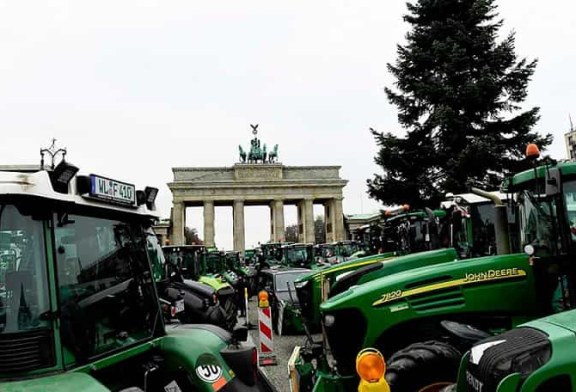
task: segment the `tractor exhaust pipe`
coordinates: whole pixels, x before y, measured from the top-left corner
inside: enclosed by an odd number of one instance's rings
[[[495,215],[495,230],[497,254],[507,254],[511,253],[509,239],[509,229],[507,211],[507,207],[498,196],[489,192],[473,187],[471,187],[471,192],[485,198],[489,199],[494,203]]]

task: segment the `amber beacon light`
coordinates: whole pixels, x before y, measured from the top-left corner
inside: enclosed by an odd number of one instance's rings
[[[390,392],[390,389],[384,377],[386,367],[383,355],[377,350],[373,348],[366,348],[358,353],[356,360],[356,370],[361,380],[357,390],[360,392],[376,391],[381,392]]]
[[[527,159],[535,159],[539,158],[540,154],[540,151],[537,145],[533,143],[531,143],[527,145],[525,154]]]

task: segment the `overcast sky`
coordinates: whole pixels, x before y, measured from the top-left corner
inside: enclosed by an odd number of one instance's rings
[[[248,147],[251,136],[249,124],[259,123],[259,138],[268,145],[279,144],[279,160],[286,165],[341,165],[341,177],[350,181],[344,191],[344,213],[376,212],[381,206],[366,196],[366,180],[380,169],[372,162],[377,149],[368,127],[404,134],[397,124],[397,111],[387,101],[382,87],[393,85],[385,64],[396,60],[396,43],[402,43],[409,26],[401,20],[407,9],[403,0],[230,1],[145,1],[80,1],[0,1],[0,127],[3,137],[0,146],[1,164],[38,163],[40,147],[48,147],[53,136],[68,150],[67,158],[83,170],[134,183],[159,187],[158,205],[161,215],[168,218],[172,196],[166,184],[172,180],[172,167],[232,166],[238,159],[238,144]],[[576,120],[576,76],[576,4],[567,0],[499,0],[499,14],[506,20],[502,32],[516,31],[516,51],[519,56],[539,59],[525,106],[540,106],[542,116],[535,130],[553,133],[555,140],[549,152],[554,158],[566,158],[563,135],[568,129],[570,112]],[[247,247],[266,240],[269,233],[268,213],[263,206],[246,208]],[[217,246],[229,249],[232,243],[231,209],[217,209]],[[188,225],[202,231],[201,210],[189,209]],[[295,223],[295,210],[286,209],[286,224]]]

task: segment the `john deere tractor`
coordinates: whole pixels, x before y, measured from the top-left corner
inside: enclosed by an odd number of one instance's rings
[[[496,211],[497,243],[498,255],[463,259],[395,273],[349,289],[331,298],[321,305],[322,318],[332,359],[319,375],[315,390],[350,390],[358,381],[355,376],[354,358],[363,347],[374,347],[380,350],[388,362],[386,377],[393,391],[433,391],[455,380],[461,356],[478,341],[491,335],[496,335],[528,321],[553,312],[555,308],[554,297],[563,298],[572,293],[572,279],[574,247],[571,237],[569,204],[573,198],[576,167],[575,163],[547,164],[515,175],[503,183],[502,191],[514,193],[516,227],[508,224],[506,206],[499,198],[493,195]],[[500,362],[492,369],[497,374],[519,371],[523,367],[514,363],[530,356],[513,357],[519,346],[510,345],[505,351],[513,360]],[[511,239],[519,237],[525,251],[510,248]],[[476,390],[482,379],[475,377],[470,390]],[[541,359],[535,359],[524,371],[531,367],[536,368]],[[509,228],[517,229],[518,236],[509,234]],[[534,336],[534,343],[542,340],[540,336]],[[479,190],[473,190],[481,195],[490,196]],[[562,302],[570,303],[570,296]],[[355,320],[352,324],[345,320]]]
[[[385,214],[386,218],[382,226],[382,233],[383,242],[389,251],[370,256],[358,258],[318,270],[300,277],[295,281],[295,285],[303,316],[311,330],[317,330],[320,326],[320,304],[328,298],[346,290],[352,286],[371,281],[380,277],[423,266],[452,261],[458,257],[458,250],[451,248],[440,248],[448,246],[453,243],[455,238],[466,238],[466,231],[461,237],[457,235],[469,224],[470,216],[477,214],[477,210],[470,210],[469,206],[462,207],[463,211],[472,211],[469,215],[460,218],[456,225],[446,219],[446,210],[427,210],[408,212],[408,206],[401,206],[397,208],[387,210]],[[395,257],[401,254],[408,254],[425,250],[430,252],[402,257]],[[480,204],[486,204],[490,203],[489,199],[481,198]],[[446,238],[446,242],[442,244],[441,237],[443,233]]]
[[[255,348],[238,342],[244,337],[240,330],[231,333],[212,325],[165,324],[154,282],[154,275],[147,252],[147,232],[157,217],[154,211],[155,188],[136,189],[134,185],[93,174],[77,175],[78,168],[62,160],[54,169],[0,171],[0,232],[2,237],[0,259],[0,391],[212,391],[216,390],[255,391],[273,389],[257,368]]]
[[[576,391],[576,311],[572,309],[576,306],[575,268],[576,247],[576,162],[555,163],[547,163],[514,177],[503,186],[506,190],[517,194],[520,207],[519,220],[521,227],[521,242],[530,257],[530,266],[535,276],[536,303],[540,311],[548,316],[528,322],[501,334],[478,341],[465,355],[460,366],[457,385],[445,389],[454,391],[515,392]]]

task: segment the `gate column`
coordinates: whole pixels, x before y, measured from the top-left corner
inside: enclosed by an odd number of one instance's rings
[[[342,203],[343,198],[335,198],[333,202],[333,213],[332,211],[333,219],[333,229],[334,241],[342,241],[346,239],[345,236],[344,219]]]
[[[185,221],[185,204],[182,202],[178,202],[174,201],[172,211],[172,240],[174,245],[184,245],[185,243],[184,233]]]
[[[284,242],[285,238],[284,204],[282,200],[273,200],[271,203],[271,242]]]
[[[326,239],[326,243],[330,243],[335,241],[334,230],[334,200],[329,198],[324,204],[324,217],[325,221],[324,224]]]
[[[325,222],[326,238],[326,242],[342,241],[345,240],[345,235],[343,214],[342,203],[342,198],[337,197],[328,200],[325,204]]]
[[[208,247],[213,247],[215,244],[215,227],[214,223],[215,215],[214,200],[205,200],[204,203],[204,208],[203,212],[204,216],[204,244]]]
[[[298,203],[298,216],[299,238],[299,242],[310,243],[314,243],[315,241],[314,225],[313,208],[313,199],[304,199]]]
[[[233,205],[233,245],[234,251],[244,252],[245,248],[245,231],[244,208],[244,200],[234,200]]]

